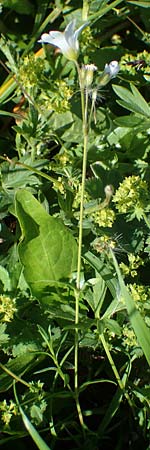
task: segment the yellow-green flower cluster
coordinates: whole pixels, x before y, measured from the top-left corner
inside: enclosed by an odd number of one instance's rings
[[[78,209],[80,207],[81,199],[81,194],[82,186],[79,182],[76,186],[74,184],[75,189],[76,187],[76,192],[73,203],[73,207],[74,209]],[[91,199],[89,195],[85,190],[84,193],[84,202],[85,204],[91,200]]]
[[[4,295],[0,295],[0,314],[1,322],[10,322],[13,318],[14,314],[17,310],[16,305],[16,300]]]
[[[137,277],[137,271],[140,266],[144,265],[144,261],[138,256],[140,255],[135,255],[131,253],[128,255],[129,265],[130,266],[128,266],[122,262],[121,264],[120,262],[120,268],[122,271],[124,276],[126,276],[130,275],[134,278],[136,275]]]
[[[104,208],[104,209],[97,211],[96,210],[93,214],[92,212],[92,217],[95,224],[97,224],[101,227],[112,227],[113,224],[115,219],[115,213],[112,209],[108,208]]]
[[[115,240],[112,240],[109,236],[105,235],[104,235],[100,237],[95,239],[92,244],[93,247],[98,253],[109,252],[109,249],[115,250],[116,246],[116,244]]]
[[[56,161],[60,164],[61,167],[65,167],[69,161],[70,162],[71,162],[71,158],[68,152],[64,150],[64,151],[59,153],[59,154],[56,155],[55,160]]]
[[[40,79],[43,72],[43,60],[42,58],[38,58],[33,54],[32,53],[27,56],[24,59],[18,71],[17,76],[18,81],[20,82],[27,91],[34,86],[38,85]]]
[[[123,328],[123,339],[124,345],[131,348],[132,347],[138,346],[137,340],[135,334],[133,330],[128,327],[130,326],[125,325]]]
[[[44,383],[39,380],[36,382],[32,382],[34,381],[29,382],[30,390],[30,392],[35,393],[41,396],[42,388],[43,390]],[[40,396],[39,398],[41,398]]]
[[[132,297],[137,304],[138,307],[138,304],[143,304],[148,300],[150,292],[148,292],[148,290],[150,291],[150,289],[142,285],[138,285],[135,283],[131,284],[128,284],[128,287],[130,290]]]
[[[86,56],[89,52],[89,49],[91,53],[92,49],[94,51],[99,45],[96,41],[92,34],[92,30],[90,26],[87,26],[87,27],[83,29],[80,40],[81,46],[83,52],[86,52]]]
[[[149,304],[150,292],[150,288],[146,286],[141,285],[137,285],[136,283],[132,284],[129,284],[128,287],[131,293],[132,297],[135,302],[137,307],[142,315],[143,315],[144,319],[148,326],[150,326],[149,310],[150,306]]]
[[[54,111],[60,113],[64,112],[70,109],[69,102],[70,99],[72,95],[72,91],[63,80],[57,80],[54,85],[54,90],[48,92],[42,91],[39,97],[38,102],[40,106],[41,109],[45,110]]]
[[[4,401],[0,403],[1,419],[6,426],[8,426],[10,422],[11,418],[13,415],[16,416],[18,412],[18,409],[16,404],[15,404],[11,399],[8,405],[6,400],[4,400]]]
[[[139,75],[140,74],[142,73],[143,77],[149,81],[150,77],[149,69],[150,61],[150,53],[145,50],[142,52],[136,53],[136,55],[135,55],[128,53],[122,56],[124,57],[121,58],[120,65],[121,71],[127,73],[134,76],[135,74],[137,75],[139,71]]]
[[[148,187],[146,181],[143,180],[138,176],[133,175],[133,176],[126,177],[120,185],[115,194],[112,201],[116,204],[116,207],[120,213],[126,213],[135,209],[137,209],[141,210],[141,214],[144,209],[147,205],[148,193]]]
[[[53,181],[53,185],[54,191],[55,189],[57,193],[58,191],[62,194],[65,194],[65,188],[63,182],[62,177],[58,177],[58,180],[57,178],[55,183],[55,181]]]

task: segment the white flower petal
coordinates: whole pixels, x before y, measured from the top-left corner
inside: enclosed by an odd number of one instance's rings
[[[77,29],[74,33],[76,39],[78,39],[78,37],[81,32],[84,28],[88,26],[89,22],[87,22],[85,23]]]
[[[110,77],[111,78],[115,77],[118,73],[120,68],[119,67],[118,61],[111,61],[110,64],[106,64],[105,67],[104,71],[106,75],[107,73]]]
[[[59,48],[67,59],[75,61],[76,60],[77,60],[79,50],[79,46],[78,37],[80,33],[85,26],[87,26],[87,23],[83,24],[80,28],[75,31],[75,27],[76,21],[74,18],[66,27],[64,32],[54,31],[50,31],[49,34],[47,33],[42,34],[41,38],[38,42],[51,44]]]
[[[69,38],[74,36],[75,32],[75,27],[76,21],[75,19],[69,23],[66,27],[64,33],[66,40],[70,39]]]
[[[63,33],[58,31],[53,31],[53,30],[49,32],[50,37],[52,37],[52,39],[60,39],[60,41],[63,37]]]
[[[38,42],[43,43],[49,43],[49,34],[47,33],[45,33],[41,35],[41,39],[39,40],[38,41]]]

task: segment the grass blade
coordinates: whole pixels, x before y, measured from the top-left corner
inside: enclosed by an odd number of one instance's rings
[[[52,450],[47,445],[33,425],[31,423],[27,416],[25,414],[20,405],[19,404],[19,408],[25,427],[30,435],[37,446],[38,449],[41,450]]]

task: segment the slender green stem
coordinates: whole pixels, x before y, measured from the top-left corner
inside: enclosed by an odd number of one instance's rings
[[[133,409],[132,401],[131,400],[129,396],[128,392],[126,392],[124,384],[121,379],[118,371],[115,364],[108,347],[107,343],[103,334],[101,334],[100,337],[102,343],[108,359],[115,376],[116,379],[120,388],[123,392],[131,408]]]
[[[88,131],[88,93],[85,93],[82,83],[79,66],[76,64],[78,72],[80,88],[81,90],[81,106],[82,110],[83,130],[84,141],[83,158],[82,172],[81,193],[80,213],[79,222],[79,228],[78,251],[77,274],[75,297],[75,342],[74,363],[75,369],[74,376],[75,400],[78,413],[79,420],[84,432],[86,428],[84,423],[81,409],[79,401],[78,375],[78,362],[79,340],[79,332],[78,328],[79,322],[79,304],[81,288],[81,283],[80,285],[81,277],[81,264],[82,248],[83,226],[83,217],[84,197],[85,183],[86,173],[87,153]]]
[[[0,155],[0,160],[2,160],[8,162],[13,166],[13,165],[16,166],[16,165],[35,173],[40,176],[46,179],[55,184],[56,187],[59,188],[61,184],[58,180],[53,177],[52,177],[45,173],[37,169],[33,166],[33,167],[24,163],[20,162],[21,161],[16,161],[12,160],[6,156],[5,157],[1,156]]]
[[[88,17],[89,7],[89,1],[87,0],[83,0],[82,16],[82,20],[85,21],[86,21]]]
[[[30,388],[30,384],[28,383],[17,375],[15,374],[9,369],[1,363],[0,364],[0,368],[4,371],[17,382],[19,382],[24,385],[28,387],[29,388]]]

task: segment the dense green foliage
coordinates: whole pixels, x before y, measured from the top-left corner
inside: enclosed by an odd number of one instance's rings
[[[0,429],[0,447],[9,450],[15,441],[16,450],[23,449],[57,450],[61,447],[71,450],[110,450],[139,449],[148,450],[150,437],[150,257],[150,168],[149,163],[150,137],[150,1],[130,0],[35,0],[2,0],[0,4],[1,57],[0,72],[0,163],[1,177],[0,200]],[[93,81],[90,87],[81,92],[80,74],[73,60],[68,60],[55,46],[38,43],[42,33],[47,33],[51,30],[63,31],[70,22],[75,19],[77,28],[87,22],[79,37],[80,49],[78,60],[79,65],[95,64],[98,70],[93,69]],[[108,84],[102,82],[106,65],[113,61],[119,61],[120,71]],[[85,123],[88,131],[86,173],[84,191],[82,170],[83,150],[85,143]],[[82,225],[82,256],[81,271],[78,267],[80,242],[79,226]],[[84,194],[83,223],[81,217],[82,194]],[[84,120],[83,111],[87,111],[87,124]]]

